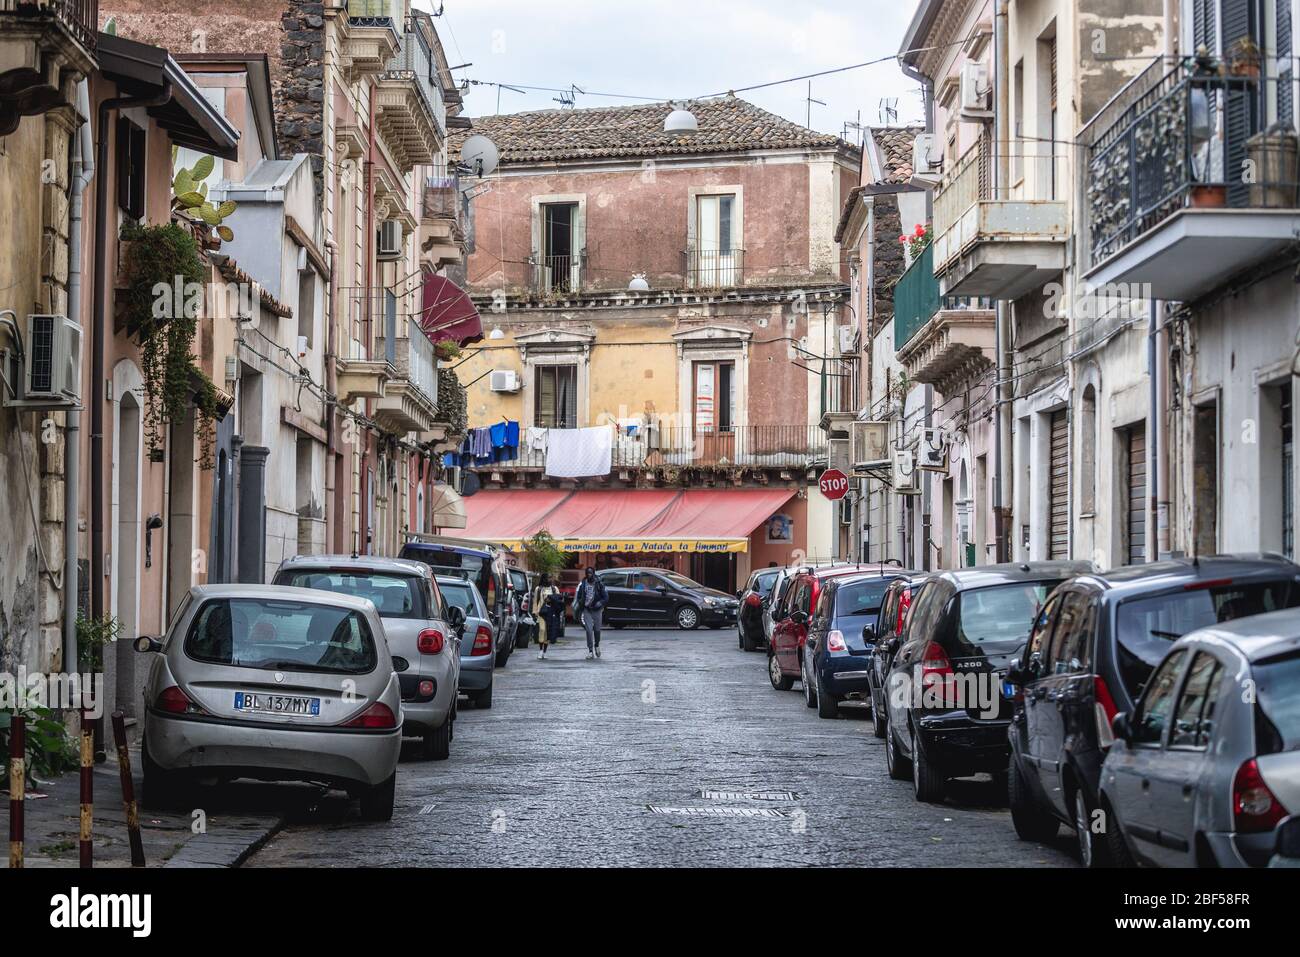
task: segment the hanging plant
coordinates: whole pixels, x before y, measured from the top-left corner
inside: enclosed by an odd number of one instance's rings
[[[454,339],[447,338],[439,341],[435,346],[436,355],[440,360],[447,361],[457,358],[463,353],[460,344]]]
[[[164,431],[167,423],[182,421],[193,405],[202,467],[211,468],[214,425],[222,413],[216,387],[195,362],[191,349],[196,337],[206,274],[197,241],[191,231],[175,224],[153,226],[127,224],[120,235],[126,247],[123,275],[126,287],[119,295],[127,332],[138,341],[145,389],[144,418],[146,444],[151,459],[160,460],[164,446]]]

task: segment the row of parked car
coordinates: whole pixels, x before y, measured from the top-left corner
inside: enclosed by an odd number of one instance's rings
[[[926,573],[891,565],[829,565],[763,569],[753,574],[743,595],[738,628],[741,649],[767,648],[768,680],[779,691],[801,684],[805,703],[823,718],[836,718],[841,703],[855,700],[870,708],[875,736],[884,740],[888,774],[911,783],[918,801],[942,801],[950,779],[986,773],[1005,786],[1015,829],[1023,840],[1050,841],[1063,826],[1073,829],[1081,862],[1087,866],[1258,866],[1296,858],[1300,831],[1300,566],[1278,556],[1257,554],[1170,561],[1097,572],[1089,562],[1030,562]]]
[[[417,753],[432,761],[449,758],[460,701],[480,709],[492,708],[495,669],[505,666],[515,646],[528,644],[534,624],[528,608],[529,576],[508,564],[499,548],[446,539],[410,542],[396,559],[353,555],[296,557],[282,563],[269,585],[214,585],[193,587],[163,636],[137,638],[136,650],[154,656],[145,688],[142,743],[143,801],[149,807],[177,806],[195,784],[247,777],[265,780],[306,780],[340,788],[359,799],[364,818],[388,821],[393,811],[397,769],[404,738],[419,738]]]

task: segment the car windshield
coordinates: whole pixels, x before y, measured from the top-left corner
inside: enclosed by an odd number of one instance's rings
[[[835,611],[838,616],[846,617],[874,615],[878,613],[891,579],[879,578],[840,584],[837,589]]]
[[[369,599],[375,606],[382,618],[428,618],[418,577],[373,571],[336,569],[328,570],[301,569],[279,574],[276,579],[276,584],[323,590]]]
[[[449,607],[457,607],[468,617],[482,617],[478,609],[474,594],[469,586],[464,584],[440,582],[441,591]]]
[[[199,608],[184,645],[186,656],[198,661],[257,669],[362,674],[372,671],[378,662],[375,643],[364,616],[355,610],[323,604],[282,600],[240,599],[212,599]]]
[[[692,588],[696,589],[704,587],[697,583],[677,573],[668,571],[658,573],[664,578],[681,588]]]
[[[990,642],[1021,640],[1028,634],[1034,618],[1046,597],[1060,580],[1033,582],[1018,582],[973,589],[961,592],[959,602],[958,634],[960,639],[970,644],[979,645]]]
[[[1256,666],[1252,671],[1256,681],[1259,706],[1281,735],[1284,750],[1290,751],[1300,749],[1300,655],[1293,654],[1286,657],[1272,659]]]
[[[1240,584],[1226,584],[1188,589],[1125,601],[1118,606],[1116,622],[1121,677],[1130,696],[1136,699],[1154,667],[1164,656],[1171,642],[1199,628],[1248,616],[1290,607],[1300,601],[1300,591],[1290,579]]]

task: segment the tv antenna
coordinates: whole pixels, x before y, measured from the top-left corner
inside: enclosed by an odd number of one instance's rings
[[[808,93],[806,98],[807,108],[807,114],[806,127],[811,129],[811,109],[813,104],[816,104],[825,106],[827,103],[818,99],[813,98],[812,93],[812,82],[808,82]]]
[[[846,120],[843,125],[841,138],[847,142],[855,142],[858,147],[862,148],[865,142],[865,132],[867,127],[861,122],[861,110],[857,111],[856,120]]]
[[[577,96],[585,92],[572,83],[568,91],[560,92],[558,96],[553,98],[554,102],[559,103],[562,109],[570,109],[574,108]]]
[[[898,97],[886,97],[879,100],[879,113],[881,126],[889,126],[897,124],[898,118]]]

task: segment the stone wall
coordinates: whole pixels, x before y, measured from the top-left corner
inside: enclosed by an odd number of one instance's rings
[[[286,156],[301,152],[311,155],[318,197],[321,190],[323,169],[324,74],[323,69],[324,34],[323,3],[310,0],[286,0],[288,6],[281,15],[280,73],[276,87],[276,118],[281,155]]]
[[[873,203],[873,228],[874,278],[872,294],[874,303],[872,312],[874,324],[871,330],[872,334],[887,323],[892,322],[894,314],[894,286],[905,271],[906,265],[903,247],[899,240],[902,230],[901,217],[897,200],[888,194],[875,196]]]

